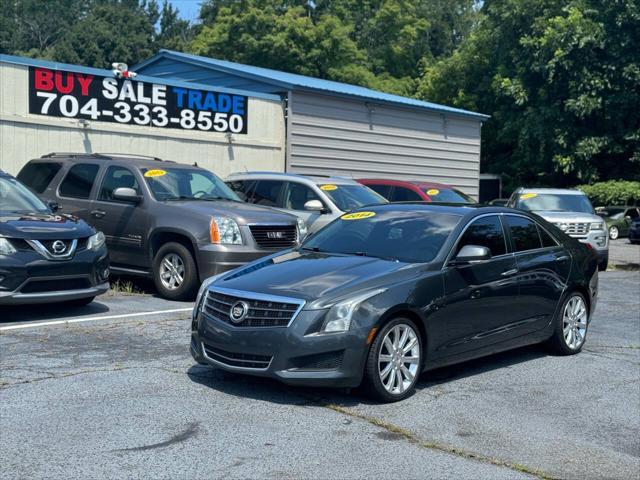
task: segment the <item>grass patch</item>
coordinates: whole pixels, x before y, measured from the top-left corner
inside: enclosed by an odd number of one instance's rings
[[[127,280],[117,279],[116,281],[111,283],[109,293],[111,295],[126,295],[124,296],[133,295],[138,295],[144,293],[140,288],[131,281]]]

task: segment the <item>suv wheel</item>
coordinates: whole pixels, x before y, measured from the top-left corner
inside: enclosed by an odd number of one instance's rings
[[[405,318],[396,318],[384,326],[379,333],[371,346],[365,367],[364,378],[365,385],[371,394],[379,400],[386,402],[393,402],[402,400],[412,394],[422,367],[423,351],[419,330],[414,322]]]
[[[153,262],[153,274],[155,286],[162,297],[173,300],[183,300],[192,299],[197,283],[197,270],[195,262],[191,253],[185,246],[179,243],[170,242],[163,245],[158,251]]]

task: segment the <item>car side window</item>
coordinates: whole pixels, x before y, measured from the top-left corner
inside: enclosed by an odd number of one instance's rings
[[[33,191],[40,194],[44,192],[60,169],[62,165],[60,163],[46,162],[36,162],[27,164],[18,174],[17,179],[28,187]]]
[[[98,199],[105,201],[117,201],[113,199],[113,191],[119,188],[133,188],[139,196],[141,193],[139,185],[133,173],[127,168],[115,166],[111,166],[107,170],[103,179],[100,190]]]
[[[387,199],[389,199],[390,195],[391,186],[387,185],[377,184],[367,184],[366,186],[382,196]]]
[[[628,216],[632,219],[638,218],[639,214],[637,209],[633,208],[634,209],[629,209],[626,214],[626,216]]]
[[[235,180],[226,182],[229,187],[237,194],[240,199],[247,202],[252,203],[252,194],[253,188],[256,182],[251,180]]]
[[[543,248],[554,247],[558,245],[558,244],[545,229],[538,225],[538,229]]]
[[[279,206],[279,199],[284,185],[284,181],[270,180],[258,180],[255,187],[252,198],[252,203],[260,205],[275,207]]]
[[[93,164],[77,164],[72,167],[66,175],[59,188],[59,192],[61,196],[66,197],[85,199],[89,198],[97,174],[100,166]]]
[[[304,204],[311,200],[317,200],[323,203],[317,194],[308,186],[297,182],[288,182],[284,202],[284,208],[294,210],[305,211]]]
[[[396,186],[393,191],[391,200],[392,202],[413,201],[419,201],[424,200],[417,193],[407,188],[403,187]]]
[[[464,232],[459,242],[456,250],[456,254],[466,245],[475,245],[489,248],[493,257],[506,254],[506,242],[500,219],[495,215],[480,218],[472,222]]]
[[[505,216],[507,221],[516,252],[537,249],[542,247],[542,243],[540,237],[537,226],[533,221],[523,217],[508,215]]]

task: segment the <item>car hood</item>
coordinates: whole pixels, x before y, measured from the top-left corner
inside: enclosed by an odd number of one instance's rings
[[[551,223],[574,222],[580,223],[601,222],[602,218],[594,214],[591,214],[579,212],[555,211],[534,211],[534,213],[540,216]]]
[[[0,217],[0,236],[19,239],[28,239],[49,240],[58,239],[63,240],[87,237],[93,234],[94,230],[83,221],[76,217],[65,215],[43,214],[2,214]]]
[[[301,252],[294,250],[254,262],[229,273],[213,284],[218,287],[251,292],[304,299],[308,302],[322,298],[324,300],[363,288],[374,287],[380,284],[385,276],[411,266],[410,264],[368,257],[307,252]]]
[[[166,202],[166,205],[170,205],[184,209],[189,210],[198,214],[211,216],[216,215],[232,217],[239,225],[243,225],[259,223],[262,224],[296,224],[296,217],[292,215],[267,207],[241,202],[237,202],[224,200],[208,201],[186,200],[188,201],[174,201]]]

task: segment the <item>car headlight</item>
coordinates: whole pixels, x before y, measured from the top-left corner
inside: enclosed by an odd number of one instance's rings
[[[198,316],[202,308],[202,304],[206,298],[205,293],[210,285],[218,279],[223,274],[219,274],[208,278],[204,280],[199,289],[197,294],[193,312],[193,319],[195,320]]]
[[[302,241],[306,236],[308,232],[307,228],[306,223],[303,219],[298,217],[297,220],[298,242]]]
[[[330,333],[345,332],[349,330],[352,317],[355,312],[362,302],[385,291],[387,289],[378,289],[376,290],[367,292],[341,301],[333,305],[327,314],[322,328],[320,333]]]
[[[242,245],[242,239],[239,227],[236,221],[231,218],[222,216],[215,216],[211,218],[210,227],[210,239],[212,243],[219,244]]]
[[[94,251],[99,250],[105,243],[105,238],[104,233],[100,231],[88,238],[87,243],[87,249]]]
[[[590,230],[604,230],[604,223],[602,222],[594,222],[590,224]]]
[[[13,246],[8,239],[0,237],[0,255],[10,255],[16,253],[16,249]]]

